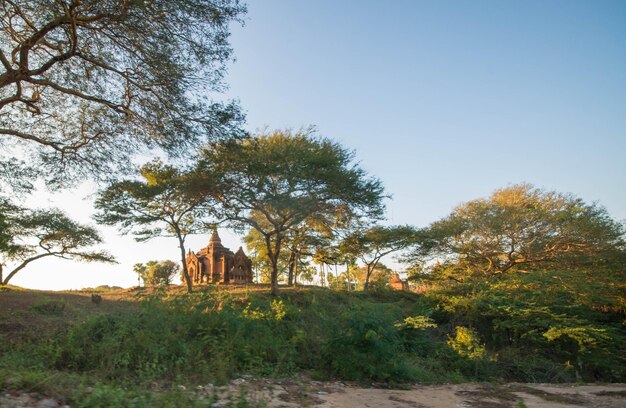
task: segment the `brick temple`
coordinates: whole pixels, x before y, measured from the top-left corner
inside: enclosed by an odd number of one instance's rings
[[[207,246],[196,253],[190,250],[187,255],[186,260],[188,271],[192,285],[196,285],[213,283],[222,284],[235,284],[252,283],[253,276],[252,269],[252,262],[246,255],[241,246],[234,254],[230,249],[223,246],[220,238],[216,229],[214,229]],[[186,284],[184,276],[181,283]]]

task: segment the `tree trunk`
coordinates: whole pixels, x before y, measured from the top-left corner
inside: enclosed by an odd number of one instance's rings
[[[181,231],[177,231],[177,237],[179,242],[179,246],[181,253],[181,260],[184,279],[187,285],[188,293],[191,293],[193,290],[186,262],[186,256],[184,244],[184,241],[180,232]]]
[[[294,284],[294,268],[295,264],[296,256],[295,250],[292,249],[290,253],[290,254],[288,262],[288,286],[293,286]]]
[[[3,280],[3,266],[0,262],[0,286],[4,285]]]
[[[51,256],[61,255],[61,253],[43,253],[45,254],[40,254],[33,257],[25,260],[18,266],[9,273],[6,278],[2,281],[1,282],[3,286],[8,285],[8,283],[16,273],[20,271],[22,269],[29,263],[33,261],[44,257]]]
[[[279,294],[278,281],[278,261],[277,256],[272,256],[270,255],[271,264],[272,268],[271,275],[271,295],[274,296],[278,296]]]
[[[372,274],[381,258],[382,257],[378,257],[373,260],[370,264],[366,264],[367,266],[366,281],[364,285],[364,290],[368,290],[370,276]]]
[[[294,271],[294,285],[297,286],[297,282],[298,272],[299,274],[298,268],[300,261],[300,257],[299,252],[296,256],[295,266]]]
[[[370,277],[373,270],[373,268],[369,265],[367,265],[366,277],[364,285],[364,290],[366,291],[368,290]]]
[[[280,235],[276,234],[275,250],[272,250],[271,235],[265,235],[266,246],[268,251],[268,256],[270,260],[272,269],[271,274],[271,296],[279,296],[278,277],[278,263],[281,243],[282,239],[281,239]]]

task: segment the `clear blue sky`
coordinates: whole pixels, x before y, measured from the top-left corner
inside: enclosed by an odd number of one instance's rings
[[[237,58],[226,81],[231,85],[229,95],[239,98],[247,113],[249,130],[268,125],[271,129],[316,124],[321,132],[355,150],[364,167],[382,179],[394,198],[389,208],[393,222],[425,225],[448,213],[452,207],[464,201],[486,195],[497,188],[524,181],[546,188],[573,193],[589,201],[599,200],[617,219],[626,219],[626,1],[536,1],[532,2],[476,1],[285,1],[249,0],[249,11],[245,27],[233,29],[232,41]]]
[[[250,0],[245,27],[233,27],[232,41],[237,61],[229,67],[227,97],[238,98],[247,113],[248,130],[316,125],[321,133],[354,150],[363,167],[382,180],[394,199],[389,202],[389,222],[424,226],[449,213],[456,204],[486,195],[511,183],[528,182],[547,189],[574,193],[589,202],[600,201],[616,219],[626,219],[626,1],[359,1]],[[56,260],[39,261],[16,276],[12,283],[32,288],[77,288],[102,284],[133,285],[132,264],[153,259],[179,259],[175,239],[157,239],[145,244],[134,243],[131,238],[118,236],[113,228],[103,228],[108,248],[121,260],[118,266],[74,263]],[[38,205],[59,205],[82,222],[90,221],[92,198],[82,201],[94,188],[84,185],[75,193],[67,192],[48,198],[32,197]],[[221,230],[224,243],[234,249],[241,243],[238,237]],[[207,244],[208,236],[191,237],[189,247],[196,250]]]

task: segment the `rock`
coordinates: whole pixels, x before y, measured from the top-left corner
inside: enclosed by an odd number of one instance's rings
[[[239,379],[232,380],[231,383],[233,385],[239,385],[244,383],[247,381],[243,378],[237,378]]]
[[[93,387],[86,387],[84,390],[85,393],[89,394],[93,392],[94,391]]]
[[[41,400],[37,403],[37,408],[58,408],[59,406],[58,402],[56,400],[49,398]]]
[[[187,388],[183,385],[178,385],[178,386],[177,388],[182,391],[185,391],[186,389]]]

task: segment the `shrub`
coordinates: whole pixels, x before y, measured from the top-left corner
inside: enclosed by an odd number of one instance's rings
[[[31,307],[31,309],[39,313],[47,315],[61,315],[65,311],[67,304],[64,300],[58,300],[45,298],[35,302]]]

